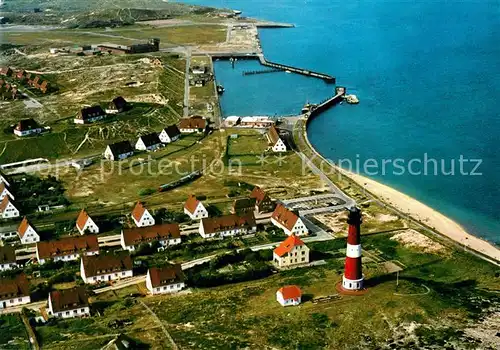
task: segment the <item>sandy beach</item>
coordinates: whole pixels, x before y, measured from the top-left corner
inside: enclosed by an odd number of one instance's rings
[[[466,232],[464,228],[452,220],[437,211],[409,196],[390,187],[380,183],[367,177],[338,168],[342,173],[356,182],[378,197],[384,202],[394,207],[404,213],[434,229],[444,235],[457,242],[494,259],[500,262],[500,249],[488,242],[474,236]]]

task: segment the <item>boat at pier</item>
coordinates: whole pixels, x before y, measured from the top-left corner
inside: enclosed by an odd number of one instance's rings
[[[217,93],[221,95],[222,94],[224,93],[225,89],[222,85],[218,85],[216,86],[217,92]]]

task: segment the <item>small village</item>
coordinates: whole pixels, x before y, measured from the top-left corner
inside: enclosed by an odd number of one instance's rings
[[[9,274],[10,278],[3,278],[0,284],[0,308],[8,312],[10,307],[19,312],[19,307],[29,306],[41,300],[33,300],[31,294],[30,277],[23,272],[24,267],[16,255],[16,247],[35,247],[35,258],[30,259],[26,264],[40,266],[57,262],[80,264],[79,273],[81,281],[78,286],[68,289],[51,291],[47,296],[47,304],[41,306],[38,310],[41,316],[37,319],[47,323],[49,317],[60,318],[83,317],[92,316],[92,306],[88,298],[96,288],[105,288],[138,276],[134,272],[133,253],[147,246],[153,247],[159,252],[181,244],[185,238],[179,223],[158,223],[144,204],[139,201],[130,212],[130,227],[123,227],[119,239],[119,248],[109,251],[99,238],[100,228],[85,209],[82,209],[75,221],[75,235],[48,241],[42,241],[37,229],[25,216],[16,230],[17,240],[13,240],[11,234],[5,235],[3,239],[11,238],[0,249],[0,271]],[[309,236],[309,230],[298,215],[281,203],[277,203],[261,188],[255,187],[247,199],[238,199],[234,201],[232,213],[212,218],[203,203],[193,195],[189,196],[184,205],[184,214],[188,216],[195,230],[191,230],[192,234],[198,233],[204,240],[222,240],[230,237],[255,235],[257,231],[257,218],[265,218],[267,222],[283,231],[288,238],[275,245],[272,256],[272,264],[278,270],[308,266],[310,262],[310,250],[301,238]],[[180,292],[190,288],[183,270],[193,265],[167,263],[162,266],[150,266],[144,276],[148,293],[152,295]],[[21,216],[13,202],[14,196],[8,191],[9,183],[7,176],[1,175],[2,218],[7,219]],[[301,289],[298,285],[277,286],[276,299],[282,306],[299,305],[301,301]],[[113,153],[111,147],[110,155],[119,158],[123,153]],[[165,136],[175,139],[176,135],[165,133]]]
[[[374,102],[368,93],[365,106],[352,92],[367,92],[340,73],[346,70],[329,64],[304,67],[269,50],[269,58],[285,60],[279,63],[268,60],[260,41],[268,46],[270,27],[293,31],[294,24],[245,18],[241,12],[162,1],[129,2],[118,5],[104,1],[97,7],[91,2],[48,1],[34,8],[28,3],[7,1],[8,17],[0,13],[0,25],[7,24],[0,57],[0,108],[2,116],[0,143],[0,349],[105,349],[430,349],[498,349],[498,262],[464,242],[453,241],[418,210],[400,203],[399,198],[317,152],[309,138],[310,122],[329,109],[365,108]],[[288,86],[305,94],[290,116],[275,106],[266,106],[267,115],[231,115],[224,104],[235,94],[225,72],[247,80],[249,95],[255,78],[281,75]],[[325,86],[323,101],[310,101],[308,85],[299,86],[302,77]],[[338,85],[334,72],[338,75],[348,87]],[[326,131],[336,136],[341,129],[330,128]]]

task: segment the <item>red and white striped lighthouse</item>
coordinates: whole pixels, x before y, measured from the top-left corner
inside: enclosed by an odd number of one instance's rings
[[[346,290],[359,290],[363,289],[363,282],[364,278],[362,272],[362,262],[361,257],[362,253],[360,241],[360,228],[362,221],[361,213],[360,209],[356,207],[349,208],[348,222],[349,226],[348,230],[347,245],[345,265],[345,269],[342,281],[342,288]]]

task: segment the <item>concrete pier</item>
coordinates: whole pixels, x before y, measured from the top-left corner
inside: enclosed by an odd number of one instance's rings
[[[267,61],[262,53],[258,57],[261,64],[265,66],[271,67],[276,69],[280,69],[300,74],[317,78],[321,79],[329,83],[335,83],[336,80],[335,77],[325,74],[304,69],[290,66],[273,62]]]
[[[317,106],[312,110],[309,113],[309,119],[311,119],[329,108],[339,103],[343,100],[346,93],[346,88],[344,87],[336,87],[334,96],[324,101]]]

